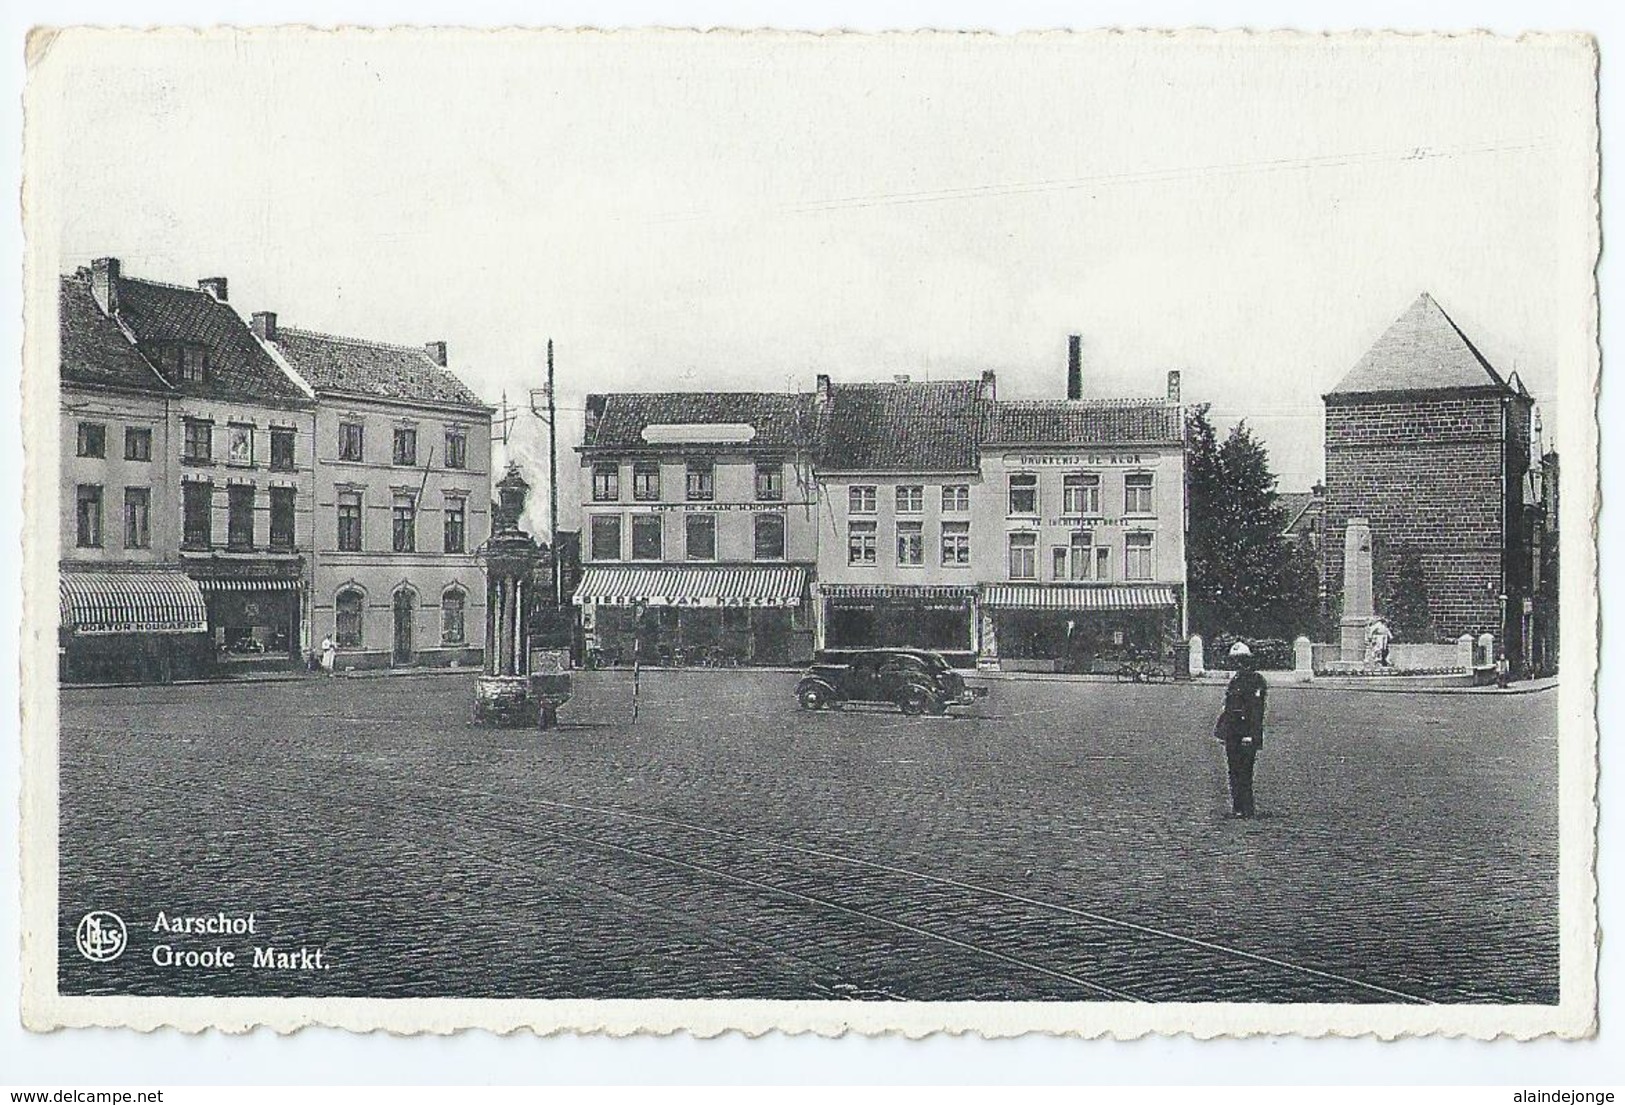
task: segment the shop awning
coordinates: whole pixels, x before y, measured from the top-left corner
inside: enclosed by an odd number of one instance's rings
[[[197,583],[180,572],[102,572],[76,571],[61,573],[59,587],[61,626],[77,634],[186,633],[207,631],[207,611],[204,598]]]
[[[712,607],[795,607],[802,601],[806,586],[806,569],[797,567],[711,566],[673,566],[644,568],[587,567],[573,595],[574,604]]]
[[[1166,585],[1107,585],[1085,586],[1031,584],[995,584],[987,586],[982,599],[983,606],[991,608],[1095,612],[1150,610],[1172,608],[1178,605],[1174,589]]]
[[[241,578],[222,578],[216,579],[204,578],[197,581],[199,587],[206,592],[243,592],[292,591],[301,589],[302,584],[301,580],[286,578],[267,578],[263,579]]]
[[[971,586],[951,585],[865,584],[844,584],[826,583],[819,586],[820,595],[832,599],[874,599],[879,598],[902,599],[948,599],[969,602],[975,595],[975,588]]]

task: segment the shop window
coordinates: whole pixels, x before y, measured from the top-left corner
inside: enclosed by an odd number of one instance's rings
[[[758,501],[782,501],[784,496],[783,477],[783,466],[781,462],[758,462],[755,467],[755,496]]]
[[[415,501],[410,493],[395,495],[392,511],[393,521],[392,547],[394,552],[415,552]]]
[[[614,561],[622,559],[622,518],[618,515],[595,515],[591,518],[589,558],[596,561],[604,560]]]
[[[1125,477],[1125,514],[1153,514],[1152,498],[1153,478],[1151,473],[1131,473]]]
[[[102,546],[102,522],[103,490],[100,485],[77,485],[76,496],[77,545],[81,548],[95,548]]]
[[[351,588],[340,591],[335,600],[335,644],[341,648],[360,648],[363,643],[363,623],[364,597],[359,590]]]
[[[207,483],[189,482],[183,485],[183,546],[192,549],[208,549],[212,543],[212,485]]]
[[[466,553],[466,501],[460,497],[454,498],[449,497],[445,500],[444,513],[444,541],[443,548],[446,553]]]
[[[466,431],[456,428],[448,428],[445,432],[445,468],[450,469],[465,469],[467,465],[467,436]]]
[[[1071,535],[1069,546],[1070,572],[1072,580],[1083,581],[1091,579],[1094,553],[1092,534],[1088,532],[1078,532]]]
[[[358,421],[340,422],[339,429],[339,457],[340,461],[361,462],[364,458],[364,425]]]
[[[1125,580],[1146,581],[1154,578],[1154,539],[1151,533],[1128,533],[1125,538]]]
[[[941,490],[941,508],[944,513],[963,513],[969,511],[969,486],[961,484],[943,486]]]
[[[145,487],[130,487],[125,489],[124,506],[124,546],[130,549],[142,549],[150,547],[150,489]]]
[[[657,514],[639,514],[632,517],[632,560],[660,560],[662,556],[663,519]]]
[[[203,420],[185,419],[183,429],[183,462],[197,464],[212,463],[212,423]]]
[[[80,422],[77,428],[77,455],[82,457],[105,458],[105,448],[106,426],[100,423]]]
[[[746,631],[750,629],[750,612],[747,608],[725,607],[722,611],[722,616],[721,620],[723,629],[730,631]]]
[[[274,487],[269,490],[270,512],[269,544],[272,549],[293,549],[295,542],[295,489],[290,487]]]
[[[615,502],[619,500],[619,465],[614,463],[593,464],[592,473],[592,498],[594,502]]]
[[[757,514],[754,520],[754,560],[784,560],[786,537],[784,516],[780,514]]]
[[[278,428],[270,430],[270,468],[279,471],[292,471],[295,467],[295,453],[296,433],[293,429]]]
[[[714,560],[716,556],[716,541],[715,516],[706,514],[694,514],[686,516],[686,543],[685,552],[687,560],[698,560],[705,561]]]
[[[876,487],[871,485],[851,485],[849,489],[849,503],[848,510],[850,514],[874,514],[876,510]]]
[[[234,549],[252,549],[254,542],[254,511],[255,491],[252,486],[229,486],[228,491],[228,547]]]
[[[924,564],[923,522],[917,521],[898,521],[896,527],[897,563],[901,566],[918,566]]]
[[[638,501],[660,501],[660,468],[657,462],[640,462],[633,465],[634,489],[634,499]]]
[[[1008,539],[1009,563],[1009,575],[1012,580],[1035,580],[1037,576],[1037,553],[1038,539],[1036,533],[1011,533]]]
[[[941,524],[941,563],[946,566],[968,566],[970,561],[970,523],[961,521],[946,521]]]
[[[896,513],[921,513],[923,509],[923,497],[924,487],[917,485],[901,485],[896,488]]]
[[[714,497],[714,463],[708,459],[688,460],[686,467],[686,498],[690,501],[711,501]]]
[[[1098,474],[1086,473],[1067,474],[1063,480],[1063,513],[1068,515],[1100,514],[1100,478]]]
[[[466,641],[465,618],[466,596],[460,589],[452,589],[445,592],[441,597],[442,643],[449,645],[462,645]]]
[[[338,494],[337,515],[337,541],[339,551],[357,552],[362,550],[362,494],[358,491],[343,491]]]
[[[130,461],[150,461],[152,453],[152,432],[150,428],[140,427],[126,427],[124,434],[124,458]]]
[[[848,527],[849,564],[861,566],[874,566],[876,562],[877,523],[870,521],[852,521]]]
[[[416,447],[417,443],[417,430],[412,427],[396,427],[393,432],[392,464],[399,466],[415,466],[417,461]]]
[[[1038,513],[1038,476],[1034,473],[1014,473],[1009,476],[1008,497],[1008,514],[1013,515],[1033,515]]]
[[[254,427],[249,424],[228,424],[226,464],[238,467],[251,467],[254,463]]]

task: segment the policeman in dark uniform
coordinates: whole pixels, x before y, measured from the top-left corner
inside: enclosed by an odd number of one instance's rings
[[[1265,680],[1255,669],[1252,652],[1244,642],[1237,641],[1228,652],[1237,669],[1227,687],[1224,707],[1215,726],[1215,736],[1225,747],[1228,779],[1234,817],[1250,818],[1254,815],[1253,776],[1256,755],[1262,746],[1267,687]]]

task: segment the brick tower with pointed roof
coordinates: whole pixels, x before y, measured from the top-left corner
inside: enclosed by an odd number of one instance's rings
[[[1408,557],[1420,561],[1434,639],[1445,643],[1464,633],[1493,633],[1515,664],[1521,656],[1519,610],[1529,589],[1522,489],[1529,459],[1532,398],[1519,381],[1504,379],[1431,296],[1423,292],[1324,398],[1326,479],[1324,575],[1335,596],[1341,591],[1344,532],[1350,518],[1370,519],[1380,573]]]

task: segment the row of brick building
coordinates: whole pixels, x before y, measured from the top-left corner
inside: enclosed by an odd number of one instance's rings
[[[226,667],[300,663],[325,635],[335,637],[343,668],[399,664],[479,664],[483,653],[485,589],[477,552],[490,527],[490,408],[447,368],[445,343],[400,346],[285,327],[271,311],[244,319],[230,306],[225,278],[204,279],[192,288],[128,276],[112,257],[60,279],[59,303],[62,463],[61,644],[65,680],[178,677]]]

